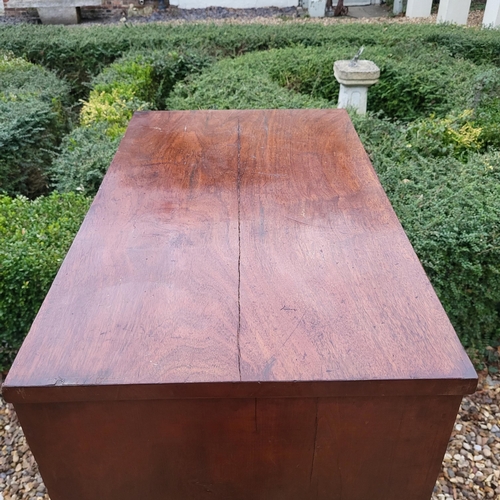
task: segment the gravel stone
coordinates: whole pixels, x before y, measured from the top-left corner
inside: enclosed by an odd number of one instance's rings
[[[443,469],[437,481],[432,500],[455,500],[472,499],[476,500],[489,499],[500,500],[500,436],[496,435],[500,429],[500,416],[498,412],[500,397],[500,375],[485,375],[480,373],[479,385],[475,394],[469,397],[464,398],[449,443],[447,452],[444,458]]]
[[[308,24],[320,24],[325,25],[351,23],[371,24],[375,23],[396,24],[436,24],[437,14],[422,18],[408,18],[404,16],[375,17],[357,18],[349,16],[316,18],[309,18],[307,10],[299,7],[275,8],[277,7],[261,8],[235,9],[220,7],[211,7],[204,9],[180,9],[171,5],[162,12],[155,11],[151,12],[146,9],[135,8],[131,10],[119,9],[109,17],[97,19],[84,19],[81,24],[72,26],[71,29],[77,29],[81,27],[98,24],[123,24],[165,23],[176,25],[188,23],[243,24],[270,24],[274,25],[285,24],[292,22]],[[0,26],[4,24],[38,23],[38,19],[27,17],[0,16]],[[481,26],[484,11],[474,10],[469,13],[467,26],[472,27]],[[125,18],[125,23],[121,20]]]

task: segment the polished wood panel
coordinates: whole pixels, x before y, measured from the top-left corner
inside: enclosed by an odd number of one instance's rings
[[[241,158],[240,173],[241,339],[243,380],[337,380],[477,378],[468,359],[389,203],[366,154],[346,114],[327,111],[277,111],[273,113],[252,113],[240,123]],[[250,134],[248,130],[264,131],[259,134]]]
[[[393,394],[394,381],[412,381],[419,393],[434,394],[441,379],[444,385],[436,392],[461,394],[474,389],[476,375],[388,201],[348,117],[344,110],[263,110],[254,111],[148,112],[135,115],[99,192],[6,381],[5,396],[18,401],[78,397],[73,387],[98,388],[99,397],[116,398],[116,391],[106,388],[120,386],[120,398],[133,398],[138,388],[160,385],[196,384],[193,397],[215,397],[222,392],[230,393],[235,382],[329,382],[330,396],[338,395],[345,382],[388,381],[366,388],[366,394]],[[281,388],[272,393],[269,387],[267,396],[280,396]],[[294,384],[285,391],[293,396]]]
[[[475,390],[477,376],[396,217],[345,110],[260,110],[256,111],[149,112],[135,114],[102,185],[6,380],[2,393],[14,406],[53,500],[198,500],[205,497],[220,500],[429,500],[462,395]]]
[[[460,400],[460,396],[434,397],[410,397],[354,398],[314,398],[128,401],[52,404],[17,404],[16,409],[52,499],[57,500],[135,500],[142,497],[151,500],[198,500],[205,497],[221,500],[398,500],[429,500]]]
[[[164,114],[150,113],[140,115],[133,120],[78,235],[69,252],[12,369],[6,385],[39,386],[63,386],[222,381],[239,381],[236,340],[238,278],[236,265],[238,254],[236,178],[237,137],[236,118],[221,126],[220,119],[188,120],[181,113],[170,117],[164,125]]]

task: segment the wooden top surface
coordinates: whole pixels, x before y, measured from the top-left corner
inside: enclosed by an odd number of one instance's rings
[[[135,114],[93,204],[63,264],[3,387],[9,400],[70,398],[75,386],[84,386],[87,395],[99,386],[102,398],[147,397],[137,387],[155,392],[162,383],[171,388],[170,396],[210,397],[220,393],[235,396],[246,392],[252,395],[261,382],[293,382],[290,389],[275,383],[258,390],[291,395],[315,387],[318,394],[338,393],[339,384],[347,383],[361,394],[390,393],[393,386],[424,393],[462,393],[474,390],[476,375],[405,234],[379,182],[345,110],[256,110],[248,111],[146,112]]]

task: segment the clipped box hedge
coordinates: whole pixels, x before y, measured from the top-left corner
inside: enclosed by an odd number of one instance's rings
[[[489,345],[496,345],[500,338],[500,152],[494,150],[481,154],[473,147],[466,153],[461,146],[469,141],[470,128],[465,127],[467,115],[447,120],[437,119],[406,125],[397,124],[369,115],[365,117],[353,116],[357,130],[370,156],[383,186],[464,346],[479,352]],[[420,127],[433,132],[420,135],[414,131]],[[456,133],[450,136],[450,129]]]
[[[62,195],[54,194],[31,201],[24,197],[13,198],[6,196],[0,196],[0,372],[8,369],[16,354],[67,252],[90,205],[90,199],[74,192]]]
[[[304,23],[273,26],[245,25],[154,25],[90,27],[83,30],[42,26],[11,26],[0,29],[0,45],[61,74],[72,84],[72,100],[85,99],[81,125],[64,138],[61,152],[51,169],[58,190],[92,194],[96,191],[114,153],[131,112],[141,106],[157,109],[300,107],[336,107],[338,85],[333,76],[333,60],[350,57],[364,44],[364,57],[374,60],[381,67],[381,82],[370,89],[369,108],[384,114],[352,117],[390,199],[464,345],[479,350],[500,341],[499,221],[500,73],[500,38],[495,30],[466,29],[454,26],[348,25],[325,26]],[[39,301],[28,299],[21,281],[10,287],[10,295],[0,295],[0,314],[5,311],[4,296],[23,305],[24,318],[20,324],[10,319],[4,333],[4,344],[5,367],[37,311]],[[50,283],[43,267],[35,268],[32,281],[41,283],[36,296],[41,300]],[[22,281],[25,263],[20,259],[10,267],[13,281],[18,264]],[[21,252],[36,254],[38,242],[32,238],[33,251],[27,247]],[[116,107],[115,98],[127,105]]]
[[[51,162],[51,152],[56,149],[62,136],[67,130],[65,107],[69,99],[69,86],[48,70],[7,53],[0,53],[0,193],[12,195],[20,194],[32,197],[48,192],[47,170]]]
[[[80,115],[81,126],[76,128],[63,139],[60,153],[55,157],[51,170],[52,185],[60,192],[77,191],[90,195],[95,194],[118,147],[121,138],[133,113],[137,110],[160,109],[176,82],[191,74],[198,72],[213,60],[208,56],[191,51],[187,52],[167,51],[153,51],[148,53],[134,52],[128,53],[107,67],[91,81],[89,98],[83,104]]]
[[[324,47],[342,44],[356,49],[352,54],[362,45],[391,47],[399,43],[427,45],[431,48],[443,47],[453,57],[468,59],[478,64],[489,63],[500,64],[500,39],[496,30],[465,29],[460,26],[428,25],[344,24],[324,26],[306,23],[284,23],[280,25],[238,25],[224,24],[220,25],[194,23],[181,25],[157,24],[133,25],[125,29],[121,26],[95,26],[82,29],[70,29],[58,26],[19,25],[2,27],[0,31],[0,47],[66,75],[70,81],[87,81],[116,59],[130,51],[174,50],[195,49],[219,58],[238,56],[248,52],[297,46]]]
[[[167,109],[241,109],[257,107],[261,108],[336,107],[338,101],[339,85],[333,76],[333,61],[352,57],[352,47],[338,43],[327,47],[297,47],[249,53],[233,59],[225,58],[208,67],[202,74],[177,83],[166,104]],[[446,50],[401,41],[388,48],[380,45],[366,47],[362,57],[376,62],[381,70],[380,82],[371,88],[369,94],[369,108],[375,111],[382,111],[391,118],[409,121],[432,114],[442,116],[454,109],[463,109],[473,97],[475,74],[479,71],[475,64],[466,60],[450,56]]]

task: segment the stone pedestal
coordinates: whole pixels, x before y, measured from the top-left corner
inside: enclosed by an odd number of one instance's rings
[[[406,12],[406,16],[412,18],[423,17],[427,17],[431,15],[432,4],[432,0],[408,0]]]
[[[471,0],[440,0],[437,21],[439,23],[449,23],[462,25],[466,25],[471,4]]]
[[[483,26],[492,28],[500,26],[500,0],[488,0],[486,6],[483,19]]]
[[[38,7],[37,10],[40,18],[43,24],[61,24],[65,25],[78,24],[80,19],[80,7]]]
[[[377,65],[371,61],[365,60],[359,60],[355,62],[351,60],[341,60],[334,63],[334,73],[335,77],[340,84],[338,108],[355,108],[359,114],[365,114],[367,109],[367,102],[368,88],[379,81],[380,71]]]

